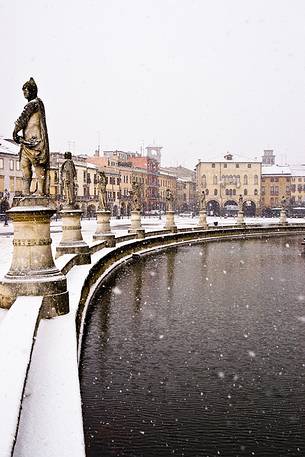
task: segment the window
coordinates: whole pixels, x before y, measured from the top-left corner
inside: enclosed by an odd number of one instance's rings
[[[277,186],[275,186],[275,195],[279,195],[279,187]]]
[[[236,195],[236,189],[233,189],[233,195]]]
[[[237,162],[236,164],[236,168],[239,168],[239,164]]]
[[[229,195],[229,189],[226,189],[225,192],[226,195]]]
[[[0,158],[0,169],[3,169],[4,167],[4,159],[2,158]]]
[[[20,163],[17,159],[16,164],[16,171],[20,171]]]
[[[244,175],[244,180],[243,184],[246,185],[248,185],[248,176],[246,175]]]
[[[216,185],[217,185],[217,175],[214,175],[213,178],[213,184]]]
[[[10,192],[14,192],[15,188],[14,187],[14,177],[10,177],[9,186],[9,190]]]
[[[206,195],[209,195],[209,189],[205,189],[207,190],[205,191]]]
[[[227,168],[227,163],[224,163],[224,168]]]
[[[211,167],[212,165],[212,168],[215,168],[215,163],[212,163]]]
[[[117,185],[120,185],[120,178],[117,178]]]
[[[287,187],[286,185],[286,193],[289,193],[290,189],[290,188],[289,184]]]
[[[202,175],[202,186],[205,187],[206,187],[206,175]]]
[[[261,189],[261,194],[264,195],[265,195],[265,188],[263,185]]]
[[[279,180],[279,178],[277,177],[275,177],[275,182],[278,182]]]
[[[254,178],[254,185],[258,185],[258,175],[255,175]]]
[[[251,168],[251,164],[248,163],[247,166],[249,168]]]
[[[256,189],[254,189],[254,195],[257,196],[258,194],[258,190]]]
[[[217,196],[218,191],[216,190],[218,189],[214,189],[214,196]]]
[[[244,189],[244,194],[245,196],[248,195],[247,189]]]
[[[14,170],[14,160],[12,159],[10,159],[9,164],[9,168],[10,170]]]

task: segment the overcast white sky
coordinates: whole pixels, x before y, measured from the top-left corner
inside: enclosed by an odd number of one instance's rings
[[[305,162],[305,0],[17,0],[0,0],[1,84],[0,134],[11,135],[15,121],[26,102],[21,91],[22,84],[32,75],[39,86],[39,95],[45,103],[51,151],[72,149],[76,153],[93,153],[98,144],[99,132],[102,149],[140,150],[142,143],[163,145],[162,165],[183,165],[193,168],[198,159],[213,154],[238,153],[244,156],[260,156],[265,148],[274,148],[279,162]]]

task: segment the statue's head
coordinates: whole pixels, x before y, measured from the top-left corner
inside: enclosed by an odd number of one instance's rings
[[[72,153],[70,152],[65,152],[64,154],[64,158],[67,159],[72,159]]]
[[[33,78],[31,76],[30,80],[25,83],[22,88],[25,98],[30,101],[37,97],[38,89],[36,84]]]

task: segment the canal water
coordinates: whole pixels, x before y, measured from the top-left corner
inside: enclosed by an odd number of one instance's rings
[[[133,259],[117,270],[100,289],[88,315],[83,342],[80,370],[87,457],[122,456],[233,456],[305,456],[305,259],[301,254],[301,237],[281,238],[188,245]]]

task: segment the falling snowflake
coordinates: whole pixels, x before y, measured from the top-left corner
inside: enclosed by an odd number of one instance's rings
[[[112,292],[116,295],[121,295],[122,293],[122,291],[119,287],[115,286],[112,290]]]
[[[248,351],[248,355],[252,358],[255,358],[256,356],[255,352],[253,351]]]

